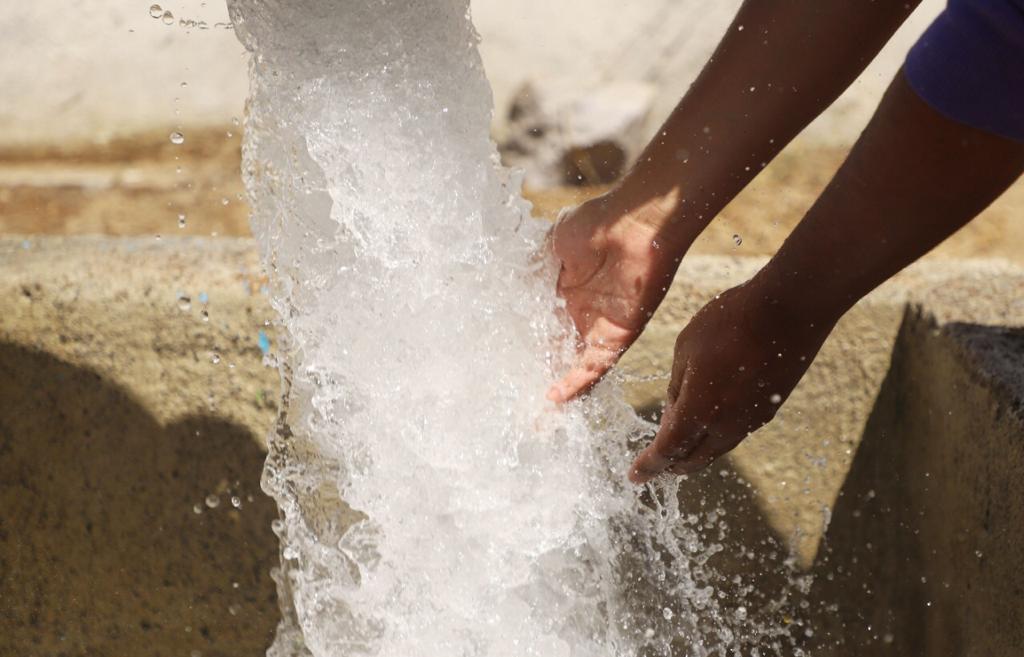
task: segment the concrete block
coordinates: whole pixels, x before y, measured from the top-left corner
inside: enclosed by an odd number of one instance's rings
[[[912,308],[903,322],[888,370],[849,471],[839,493],[824,548],[815,566],[819,584],[815,595],[825,606],[835,605],[835,614],[823,614],[819,629],[844,640],[838,650],[814,654],[928,655],[1024,655],[1024,572],[1020,569],[1024,534],[1024,329],[954,322],[939,327],[934,319]]]

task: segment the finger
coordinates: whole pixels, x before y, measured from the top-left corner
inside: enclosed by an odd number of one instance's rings
[[[677,475],[685,475],[695,473],[706,468],[725,452],[715,448],[712,440],[705,440],[694,449],[683,459],[673,464],[667,471]]]
[[[547,396],[550,400],[560,404],[571,400],[591,390],[615,364],[621,355],[620,351],[596,345],[586,345],[570,371],[549,389]]]
[[[686,460],[707,438],[707,427],[681,411],[681,405],[678,401],[665,410],[658,431],[652,443],[636,458],[629,471],[629,479],[633,482],[639,484],[645,483]]]

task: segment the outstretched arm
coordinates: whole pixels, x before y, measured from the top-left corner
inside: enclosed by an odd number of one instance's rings
[[[572,369],[548,392],[559,403],[580,394],[597,382],[639,335],[662,299],[683,255],[702,230],[784,145],[839,96],[879,51],[920,0],[910,2],[857,0],[764,2],[747,0],[699,77],[627,175],[613,191],[576,209],[554,228],[553,247],[563,266],[558,288],[580,335],[580,354]]]
[[[970,221],[1024,172],[1024,144],[952,121],[929,107],[909,86],[901,72],[891,84],[877,112],[828,187],[771,261],[749,283],[725,292],[702,309],[678,337],[667,409],[655,440],[635,461],[630,477],[641,483],[667,470],[680,474],[698,470],[734,447],[750,433],[770,420],[804,373],[836,322],[856,301]]]

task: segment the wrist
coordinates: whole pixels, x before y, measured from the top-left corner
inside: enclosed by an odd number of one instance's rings
[[[656,244],[659,252],[670,258],[681,259],[701,232],[686,216],[684,209],[685,204],[677,187],[666,187],[655,185],[646,185],[628,176],[601,199],[606,210],[609,223],[616,230],[622,230],[646,237]]]
[[[827,277],[816,279],[797,269],[788,269],[773,259],[767,264],[744,286],[749,288],[749,299],[758,313],[775,317],[791,326],[796,330],[830,330],[856,301],[841,291],[831,289]]]

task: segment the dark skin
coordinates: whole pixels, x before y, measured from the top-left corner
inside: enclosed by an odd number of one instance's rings
[[[677,339],[668,402],[657,436],[630,467],[630,479],[641,484],[666,471],[681,474],[697,471],[734,447],[772,417],[797,384],[839,318],[859,299],[971,220],[1024,172],[1024,145],[948,120],[923,103],[898,73],[873,118],[838,173],[774,258],[748,283],[724,292],[698,312]],[[564,264],[558,287],[582,337],[579,361],[548,395],[559,403],[583,393],[599,379],[638,336],[667,289],[678,263],[695,237],[756,172],[749,159],[767,160],[843,90],[901,23],[909,9],[901,3],[746,3],[713,59],[631,173],[611,194],[579,208],[555,228],[552,247]],[[748,110],[753,99],[734,92],[735,79],[756,79],[806,90],[783,94]],[[747,31],[767,24],[782,44],[754,57],[749,44],[732,42],[742,23]],[[693,131],[712,115],[721,126]],[[827,45],[821,57],[807,58],[807,51]],[[688,154],[690,162],[680,162],[679,150]],[[717,129],[728,137],[713,141]]]

